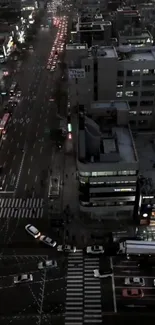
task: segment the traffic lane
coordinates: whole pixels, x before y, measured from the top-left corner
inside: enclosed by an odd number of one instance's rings
[[[12,255],[16,252],[19,255],[23,255],[28,254],[33,255],[48,255],[54,258],[58,259],[63,260],[64,256],[58,252],[57,252],[56,248],[52,248],[49,246],[44,244],[37,239],[35,239],[26,232],[25,227],[27,224],[31,224],[35,226],[43,234],[48,235],[48,236],[52,234],[51,229],[50,220],[44,218],[40,219],[28,218],[24,218],[20,219],[10,218],[9,221],[5,219],[5,224],[3,219],[0,219],[0,224],[2,228],[0,239],[0,245],[1,251],[4,251],[4,254]],[[56,238],[52,237],[53,241]]]
[[[4,288],[0,290],[0,297],[1,301],[0,308],[0,314],[4,316],[5,315],[14,314],[16,313],[17,315],[21,313],[23,314],[30,313],[34,313],[39,312],[40,307],[38,301],[38,297],[40,294],[42,284],[41,282],[37,283],[29,282],[31,283],[23,284],[19,284],[9,287],[9,286]]]
[[[124,306],[133,305],[138,306],[136,305],[140,305],[148,307],[148,308],[154,306],[155,300],[155,290],[149,289],[145,289],[145,287],[143,287],[142,290],[144,294],[144,295],[142,298],[138,297],[137,298],[131,297],[124,297],[123,294],[123,289],[125,288],[116,288],[116,296],[117,306],[117,310],[118,312],[120,308]],[[134,287],[138,289],[140,288],[138,287]],[[128,288],[131,289],[131,288],[132,287]]]
[[[114,294],[112,284],[112,280],[110,276],[109,278],[101,279],[101,289],[102,297],[101,301],[102,305],[102,311],[105,312],[114,312],[114,300],[113,296]]]
[[[23,138],[23,145],[24,147],[24,142],[27,136],[28,130],[34,114],[32,110],[31,116],[26,115],[26,117],[25,118],[21,118],[19,119],[19,123],[13,125],[11,134],[14,133],[14,139],[15,142],[18,141],[18,140],[19,136],[22,140]],[[17,174],[19,170],[19,167],[17,163],[19,161],[17,156],[14,152],[13,156],[16,161],[12,162],[14,166],[14,168],[12,165],[12,169],[15,175],[16,174]],[[12,157],[12,151],[15,151],[16,147],[16,145],[14,146],[13,144],[11,152],[9,148],[7,151],[7,157],[10,152]],[[35,106],[37,106],[37,104],[35,101],[33,110],[35,111]],[[40,86],[37,90],[39,94]],[[23,122],[27,121],[30,123],[25,123]],[[11,143],[13,140],[13,139],[11,139]],[[22,124],[21,122],[22,120]],[[20,142],[16,142],[18,143]],[[7,158],[9,158],[8,156]],[[13,131],[14,129],[14,132]],[[5,154],[4,155],[5,157]]]
[[[34,278],[34,282],[36,281],[40,281],[40,270],[38,270],[38,263],[47,259],[46,255],[28,256],[21,255],[19,256],[15,255],[5,256],[5,255],[1,258],[0,263],[0,288],[8,286],[14,286],[13,280],[15,275],[17,274],[26,273],[32,273],[32,274]]]

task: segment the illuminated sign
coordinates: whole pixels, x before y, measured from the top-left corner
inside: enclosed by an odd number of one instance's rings
[[[68,72],[69,79],[76,79],[85,78],[85,70],[83,69],[69,69]]]

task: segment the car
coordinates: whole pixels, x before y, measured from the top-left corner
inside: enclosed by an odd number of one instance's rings
[[[113,273],[112,269],[110,267],[109,269],[105,270],[107,269],[94,269],[93,273],[94,271],[94,277],[103,278],[112,277]]]
[[[62,251],[67,253],[72,252],[76,252],[76,247],[71,245],[58,245],[57,247],[57,251]]]
[[[126,277],[124,282],[126,286],[127,285],[133,286],[131,285],[138,286],[145,286],[145,282],[144,278],[138,277]]]
[[[14,276],[13,281],[14,284],[16,284],[28,282],[32,282],[33,280],[33,275],[32,274],[28,274],[24,273],[26,274],[22,274]]]
[[[50,237],[43,235],[41,236],[40,237],[40,241],[52,247],[55,247],[57,243],[55,242],[57,241],[53,241]]]
[[[122,296],[125,298],[140,298],[144,297],[144,293],[142,289],[138,289],[134,288],[132,289],[128,289],[124,288],[123,290],[122,288]]]
[[[103,254],[104,252],[104,247],[102,246],[95,245],[93,246],[89,246],[86,248],[86,252],[89,254]]]
[[[47,260],[45,261],[40,261],[38,264],[38,269],[43,270],[41,269],[48,268],[56,268],[57,266],[57,261],[55,260]]]
[[[35,238],[39,238],[41,235],[40,231],[34,226],[31,224],[29,224],[25,226],[25,230],[31,235]]]

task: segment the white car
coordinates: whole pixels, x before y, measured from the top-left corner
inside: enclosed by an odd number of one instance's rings
[[[145,286],[145,282],[144,278],[138,277],[129,277],[125,278],[125,282],[124,280],[125,285],[134,286]]]
[[[53,260],[45,260],[47,261],[42,261],[38,263],[38,269],[43,270],[41,269],[48,268],[56,268],[57,266],[57,261]]]
[[[57,241],[53,241],[51,238],[44,235],[43,234],[40,238],[40,242],[41,241],[46,244],[52,247],[55,247],[57,243],[55,242]]]
[[[65,252],[69,253],[70,252],[76,252],[76,247],[71,245],[58,245],[57,247],[57,251]]]
[[[98,270],[100,269],[96,269],[92,272],[94,272],[94,277],[103,278],[112,277],[113,273],[112,269],[111,268],[107,270],[101,270],[103,269]]]
[[[104,249],[103,246],[93,245],[95,246],[89,246],[86,248],[86,252],[89,254],[103,254],[104,253]]]
[[[33,275],[31,274],[19,274],[21,275],[14,276],[13,280],[14,284],[22,283],[29,282],[33,281]]]
[[[37,238],[41,236],[41,234],[39,230],[34,226],[30,224],[29,224],[25,226],[25,230],[31,235],[35,238]]]

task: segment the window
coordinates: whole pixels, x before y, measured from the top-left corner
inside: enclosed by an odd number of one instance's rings
[[[140,106],[153,106],[153,101],[141,101],[140,104]]]
[[[86,176],[87,177],[91,175],[91,173],[89,172],[81,172],[83,171],[79,172],[79,175],[82,176]]]
[[[141,94],[141,96],[147,97],[152,96],[154,96],[154,91],[142,91]]]
[[[148,80],[144,81],[143,79],[142,84],[142,86],[146,86],[147,87],[151,86],[155,86],[155,80]]]
[[[133,101],[129,102],[130,107],[134,107],[137,106],[137,101]]]
[[[120,98],[121,96],[122,98],[123,93],[124,92],[116,92],[116,97]]]
[[[141,111],[140,114],[141,115],[145,116],[150,115],[152,115],[152,111]]]
[[[135,75],[140,75],[140,69],[133,69],[132,72],[133,77]]]
[[[117,76],[121,76],[122,78],[124,75],[124,71],[121,70],[117,72]]]
[[[143,73],[144,75],[149,74],[149,69],[143,69]]]
[[[136,171],[129,170],[127,171],[118,171],[118,175],[125,175],[123,176],[132,175],[136,175]]]
[[[130,110],[129,113],[131,115],[137,115],[137,111],[134,111]]]
[[[126,91],[125,94],[125,96],[129,97],[133,97],[134,93],[133,91]]]
[[[119,81],[117,83],[117,87],[120,88],[124,87],[123,86],[123,82]]]
[[[134,87],[139,86],[139,81],[127,81],[126,83],[126,87]]]
[[[132,71],[130,70],[127,71],[127,76],[132,76]]]
[[[90,72],[90,65],[85,65],[85,72]]]

